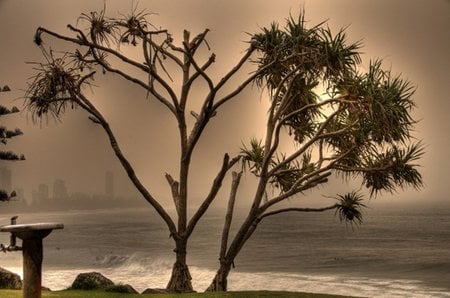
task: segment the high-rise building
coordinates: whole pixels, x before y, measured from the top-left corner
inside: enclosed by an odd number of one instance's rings
[[[105,175],[105,195],[110,198],[114,198],[114,177],[112,172],[111,171],[107,171]]]
[[[67,188],[65,184],[65,181],[60,179],[56,179],[54,182],[53,189],[53,199],[56,200],[66,199],[69,197],[68,194]]]
[[[0,170],[0,189],[1,189],[9,193],[12,191],[12,174],[11,170],[5,167],[1,167]]]

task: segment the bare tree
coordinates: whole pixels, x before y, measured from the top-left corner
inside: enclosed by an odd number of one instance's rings
[[[422,186],[422,178],[415,163],[424,152],[420,142],[412,143],[411,129],[415,123],[410,113],[415,105],[411,98],[415,90],[411,83],[382,69],[380,60],[371,62],[366,73],[358,71],[361,61],[359,53],[360,42],[347,44],[344,28],[335,35],[323,23],[307,29],[303,15],[297,19],[289,18],[282,29],[275,23],[252,36],[252,44],[256,49],[258,72],[256,82],[260,87],[267,88],[270,100],[264,140],[251,139],[250,144],[242,147],[241,152],[243,170],[251,172],[257,179],[257,185],[248,215],[228,245],[230,228],[236,194],[241,177],[240,173],[234,175],[219,255],[220,265],[216,275],[209,287],[208,291],[226,291],[228,275],[238,254],[264,218],[290,212],[320,212],[334,210],[342,220],[352,223],[362,223],[361,207],[365,206],[361,192],[353,190],[346,194],[335,195],[336,203],[317,208],[309,208],[282,204],[290,198],[301,199],[306,191],[327,183],[332,176],[338,179],[359,178],[372,197],[384,190],[393,193],[396,189],[411,186],[418,188]],[[280,139],[288,137],[292,142],[294,150],[285,153],[280,146]]]
[[[358,53],[359,44],[346,45],[344,30],[335,35],[321,25],[306,30],[302,17],[298,20],[289,19],[287,26],[283,31],[276,24],[260,33],[252,35],[248,47],[236,64],[216,82],[208,72],[215,59],[206,40],[208,29],[193,37],[185,30],[180,44],[175,43],[170,33],[151,24],[145,11],[132,10],[130,14],[117,18],[107,18],[104,10],[81,15],[76,26],[68,25],[69,34],[65,35],[41,27],[36,30],[35,43],[41,47],[45,58],[44,62],[35,64],[36,76],[30,81],[26,96],[26,105],[36,120],[49,115],[60,118],[68,107],[80,107],[88,113],[91,120],[101,126],[109,138],[112,149],[134,185],[144,198],[158,213],[165,222],[174,241],[176,258],[167,288],[171,291],[181,292],[192,291],[191,276],[186,261],[186,249],[190,235],[217,195],[228,172],[241,161],[241,170],[234,173],[220,252],[220,268],[209,290],[225,290],[227,277],[234,259],[263,218],[290,211],[314,211],[337,210],[342,218],[353,222],[361,220],[360,208],[363,204],[358,193],[354,192],[341,196],[336,204],[316,209],[299,208],[275,209],[278,204],[311,188],[326,183],[333,171],[346,177],[359,174],[373,195],[382,189],[394,190],[398,186],[414,185],[420,187],[421,176],[410,162],[420,157],[421,151],[419,144],[404,148],[410,138],[409,131],[414,123],[408,114],[414,103],[410,100],[413,90],[409,84],[381,69],[379,61],[372,63],[368,74],[360,74],[357,69],[360,59]],[[180,150],[178,175],[165,174],[176,210],[176,220],[170,216],[165,205],[144,186],[121,149],[110,124],[85,91],[91,84],[98,70],[117,75],[130,83],[141,87],[166,108],[178,123]],[[191,218],[187,217],[188,199],[188,178],[191,173],[191,158],[206,127],[222,106],[233,100],[243,90],[252,83],[268,89],[271,101],[267,122],[266,138],[262,141],[252,141],[251,146],[242,148],[242,152],[233,158],[226,154],[206,196]],[[257,177],[258,183],[250,212],[240,229],[228,245],[233,211],[242,170],[249,170]],[[191,91],[198,82],[206,83],[208,89],[198,110],[190,111]],[[73,45],[73,50],[59,54],[43,46],[44,35]],[[294,153],[281,154],[279,146],[281,135],[285,132],[292,136],[296,145]],[[255,72],[246,75],[238,85],[231,86],[230,79],[242,71],[243,65],[256,64]],[[121,51],[123,47],[134,47],[140,50],[141,57],[135,60]],[[319,82],[323,83],[330,98],[323,100],[316,95]],[[274,196],[269,196],[268,187],[274,187],[280,191]],[[193,117],[194,125],[189,125],[188,117]],[[175,76],[181,77],[181,83],[173,80]],[[79,29],[87,23],[88,29]]]

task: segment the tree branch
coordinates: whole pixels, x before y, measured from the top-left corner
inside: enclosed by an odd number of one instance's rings
[[[171,188],[172,196],[176,209],[178,215],[180,216],[181,211],[180,208],[180,199],[179,186],[179,182],[175,181],[171,176],[170,174],[166,173],[165,176]]]
[[[226,174],[231,167],[239,161],[240,157],[235,157],[230,161],[228,154],[225,154],[223,160],[222,166],[219,172],[214,180],[209,193],[189,222],[186,232],[187,238],[192,233],[196,225],[205,212],[207,211],[212,202],[216,197],[219,190],[220,190],[221,186]]]
[[[235,67],[228,72],[218,83],[215,88],[214,88],[216,92],[221,89],[236,72],[238,72],[255,50],[254,46],[252,44],[247,51]],[[249,84],[258,76],[260,71],[257,71],[246,80],[233,91],[224,97],[220,100],[213,106],[213,110],[217,110],[219,107],[238,94]]]
[[[42,27],[37,28],[37,32],[44,32],[50,35],[59,39],[74,43],[79,45],[88,47],[92,49],[100,50],[111,54],[124,62],[141,70],[147,73],[151,73],[155,78],[164,88],[168,93],[173,100],[177,98],[175,93],[169,85],[156,73],[151,69],[151,67],[137,62],[121,54],[117,51],[111,49],[107,47],[102,46],[96,43],[92,43],[86,40],[82,40],[68,37],[59,34],[46,29]],[[123,72],[114,71],[121,75],[128,80],[139,84],[147,90],[150,89],[148,85],[134,78],[130,80],[130,76],[123,76]],[[104,67],[108,65],[97,57],[96,61]],[[68,24],[69,28],[74,31],[79,33],[81,31]],[[161,101],[162,97],[157,94],[154,94],[157,99]],[[162,101],[162,103],[169,107],[166,103]],[[95,51],[90,51],[95,55]]]
[[[176,110],[178,106],[178,101],[176,96],[172,95],[171,97],[173,105],[158,92],[156,90],[154,87],[155,74],[157,73],[155,65],[156,61],[152,61],[152,57],[150,56],[149,55],[149,50],[147,46],[147,40],[146,38],[143,42],[143,48],[144,58],[151,71],[148,72],[149,78],[148,92],[150,92],[160,101],[170,109],[175,116],[177,116],[176,111]],[[158,54],[154,52],[154,57],[156,58]]]
[[[155,49],[157,50],[155,53],[156,56],[159,51],[163,56],[166,56],[173,60],[178,66],[182,67],[183,64],[181,60],[175,55],[168,51],[161,45],[156,44],[153,40],[144,35],[144,43],[147,42]],[[171,44],[167,41],[165,42],[163,42],[163,44],[167,44],[170,48],[169,44]]]
[[[338,204],[334,204],[334,205],[326,207],[318,208],[288,208],[280,209],[265,213],[259,216],[258,220],[261,221],[263,218],[274,215],[287,212],[322,212],[335,209],[339,207],[339,205]]]
[[[236,196],[242,174],[242,171],[238,173],[236,172],[231,173],[233,177],[232,182],[230,193],[224,225],[222,233],[221,246],[219,256],[221,262],[225,257],[228,245],[229,232],[231,227],[232,219],[233,215]]]
[[[129,177],[132,182],[148,203],[150,203],[166,223],[169,229],[171,236],[177,237],[175,225],[170,216],[154,197],[150,194],[137,177],[133,168],[127,159],[122,152],[119,146],[116,138],[108,123],[102,115],[88,99],[84,95],[80,94],[80,100],[85,104],[81,106],[85,109],[85,110],[96,118],[104,129],[108,136],[110,141],[111,146],[113,150]]]
[[[354,148],[351,148],[346,152],[337,157],[331,162],[327,166],[318,169],[302,177],[296,181],[288,191],[283,193],[277,197],[270,200],[260,207],[261,212],[264,212],[268,208],[273,205],[278,203],[296,194],[311,188],[328,181],[328,178],[331,174],[330,170],[334,169],[334,165],[350,153]],[[301,187],[298,187],[304,182],[306,181],[309,180],[306,184]]]
[[[205,71],[215,60],[215,54],[212,54],[210,57],[202,67],[199,66],[192,55],[190,55],[191,62],[194,67],[196,71],[196,73],[192,75],[188,82],[187,82],[190,86],[200,75],[204,78],[208,85],[211,93],[214,89],[214,85],[211,79],[205,72]]]
[[[356,124],[358,120],[351,124],[339,130],[327,133],[321,134],[326,126],[331,120],[332,118],[340,112],[340,109],[328,117],[318,130],[315,135],[300,148],[280,163],[275,166],[269,173],[268,175],[271,176],[282,167],[291,162],[305,152],[311,146],[317,141],[326,138],[338,135],[344,133]]]

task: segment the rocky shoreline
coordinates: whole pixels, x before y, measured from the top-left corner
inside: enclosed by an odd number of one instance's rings
[[[96,272],[79,273],[72,284],[68,289],[73,290],[104,290],[110,292],[122,293],[139,294],[130,284],[116,284],[111,280],[100,273]],[[4,289],[21,290],[23,283],[19,275],[0,267],[0,289]],[[158,289],[148,288],[140,294],[157,294],[170,293],[165,289]],[[52,291],[48,288],[42,287],[43,290]]]
[[[22,288],[22,281],[20,277],[20,276],[1,267],[0,268],[0,289],[10,289],[17,290]]]

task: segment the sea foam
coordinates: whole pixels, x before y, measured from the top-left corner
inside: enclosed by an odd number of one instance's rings
[[[427,287],[418,281],[412,280],[396,280],[368,278],[358,278],[339,275],[307,275],[294,273],[262,272],[257,273],[233,271],[229,277],[229,291],[258,290],[293,291],[324,293],[353,296],[390,297],[394,298],[405,297],[423,298],[430,297],[450,297],[450,292],[440,289]],[[100,266],[93,268],[80,268],[67,270],[61,269],[45,269],[43,276],[43,284],[53,290],[61,290],[69,287],[77,275],[82,272],[98,271],[116,283],[131,284],[139,293],[148,288],[165,288],[170,277],[172,265],[172,260],[161,258],[149,259],[136,254],[127,258],[115,256],[108,256],[99,263],[104,265],[109,264],[114,266]],[[200,292],[206,289],[214,276],[215,270],[194,266],[190,266],[194,289]]]

